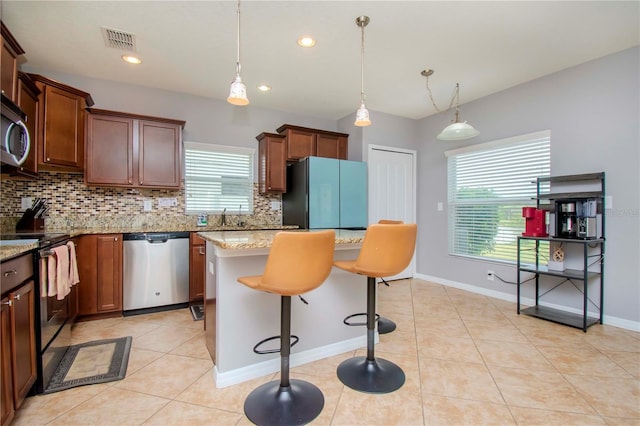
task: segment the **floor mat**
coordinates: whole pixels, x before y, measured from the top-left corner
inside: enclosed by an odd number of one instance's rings
[[[203,320],[204,318],[204,305],[194,305],[190,306],[191,313],[194,320],[194,321]]]
[[[120,380],[125,377],[127,368],[132,339],[132,336],[95,341],[70,346],[66,351],[47,388],[43,393],[52,393],[80,386]]]

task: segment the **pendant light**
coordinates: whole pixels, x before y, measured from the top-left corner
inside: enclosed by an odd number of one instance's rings
[[[240,74],[241,70],[240,57],[240,0],[237,0],[237,51],[236,74],[231,84],[229,95],[227,101],[231,104],[239,106],[244,106],[250,104],[247,95],[246,87],[243,82]]]
[[[479,135],[479,131],[465,121],[464,122],[460,120],[459,104],[459,83],[456,83],[456,87],[453,94],[450,104],[447,110],[453,106],[454,100],[456,104],[455,109],[455,116],[454,121],[439,133],[436,138],[439,140],[450,141],[470,139]],[[422,76],[426,77],[427,82],[426,87],[432,103],[437,112],[442,112],[437,106],[434,100],[428,82],[428,78],[435,72],[431,69],[421,71]]]
[[[367,16],[359,16],[355,21],[357,25],[361,28],[361,90],[360,105],[356,113],[356,119],[354,125],[360,127],[372,125],[369,116],[369,112],[366,107],[364,101],[365,96],[364,91],[364,27],[367,26],[371,19]]]

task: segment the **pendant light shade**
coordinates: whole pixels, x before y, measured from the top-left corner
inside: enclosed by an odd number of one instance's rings
[[[246,87],[242,80],[240,73],[241,72],[240,55],[240,0],[237,0],[237,47],[236,75],[231,84],[229,95],[227,100],[231,105],[244,106],[249,104]]]
[[[459,82],[457,84],[448,109],[452,108],[454,101],[455,103],[455,116],[454,121],[439,133],[436,137],[438,140],[451,141],[470,139],[479,135],[479,131],[465,121],[464,122],[460,120],[459,102]],[[426,69],[421,72],[422,76],[426,77],[426,85],[429,96],[434,107],[438,112],[442,112],[437,106],[433,98],[429,84],[429,77],[435,72],[431,69]]]
[[[355,125],[360,127],[367,126],[371,125],[371,121],[369,117],[369,112],[366,107],[364,101],[365,97],[364,90],[364,27],[367,26],[370,21],[370,18],[366,16],[361,16],[356,19],[356,23],[361,29],[361,91],[360,106],[356,113],[356,119],[354,123]]]

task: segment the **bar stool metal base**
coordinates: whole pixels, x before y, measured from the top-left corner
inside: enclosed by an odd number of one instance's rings
[[[350,388],[361,392],[379,394],[392,392],[402,387],[405,382],[405,375],[403,371],[400,367],[393,363],[384,359],[378,358],[370,360],[363,356],[351,358],[342,362],[338,367],[337,374],[342,383]]]
[[[249,420],[258,425],[303,425],[309,423],[319,415],[324,405],[324,397],[319,388],[308,382],[291,378],[289,387],[282,387],[279,381],[273,381],[262,385],[251,392],[245,400],[244,409],[245,414]]]
[[[381,317],[377,319],[377,325],[378,333],[381,334],[387,334],[393,332],[396,328],[396,323],[391,320],[387,318]]]

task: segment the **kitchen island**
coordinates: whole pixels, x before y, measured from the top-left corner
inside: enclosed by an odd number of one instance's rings
[[[202,232],[198,233],[206,242],[205,324],[207,347],[215,364],[214,377],[217,388],[224,387],[280,371],[279,353],[260,355],[253,353],[253,348],[260,340],[280,334],[280,296],[251,289],[237,282],[237,277],[263,273],[273,237],[279,230],[267,231],[234,231]],[[365,327],[349,327],[342,322],[345,317],[354,313],[366,311],[366,278],[333,267],[331,274],[320,287],[303,295],[308,304],[296,297],[292,297],[291,333],[301,339],[292,349],[290,358],[292,367],[367,346]],[[364,231],[336,230],[335,260],[353,259],[357,257],[364,237]],[[275,340],[269,348],[279,348],[279,341]],[[295,232],[314,232],[305,229]]]

